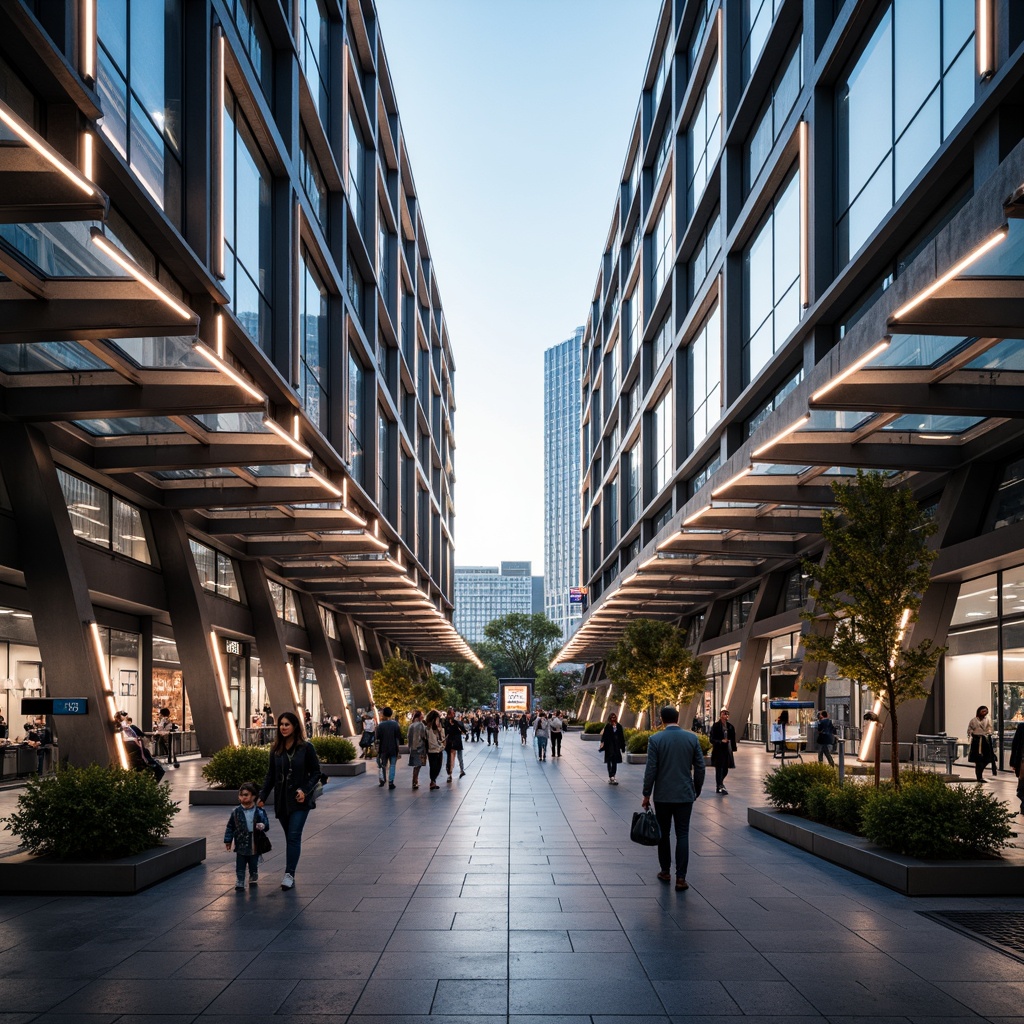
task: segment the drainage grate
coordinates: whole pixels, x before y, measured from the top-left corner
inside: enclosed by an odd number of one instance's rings
[[[1017,960],[1024,963],[1024,912],[1014,912],[934,911],[936,912],[919,912],[924,916]]]

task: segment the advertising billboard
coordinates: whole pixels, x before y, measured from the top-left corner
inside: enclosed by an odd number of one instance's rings
[[[508,679],[499,681],[501,690],[501,711],[512,714],[529,712],[531,705],[533,679]]]

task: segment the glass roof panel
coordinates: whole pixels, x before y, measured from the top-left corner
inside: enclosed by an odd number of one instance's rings
[[[886,368],[930,368],[940,365],[958,351],[974,341],[974,338],[915,335],[894,335],[889,346],[864,367],[868,370]]]
[[[959,275],[958,279],[1004,277],[1024,277],[1024,221],[1012,218],[1008,221],[1009,231],[1007,237],[982,256]]]
[[[846,410],[813,409],[810,413],[810,419],[805,425],[801,427],[799,432],[828,431],[854,431],[876,417],[877,413]]]
[[[194,369],[211,370],[209,362],[196,352],[190,339],[174,337],[151,337],[144,338],[108,340],[107,343],[124,354],[136,365],[142,368],[173,369]]]
[[[175,480],[202,479],[230,477],[235,475],[231,469],[223,467],[209,467],[211,468],[168,470],[155,471],[150,474],[158,479],[170,481]]]
[[[213,432],[268,434],[272,432],[264,425],[262,413],[250,412],[212,413],[195,415],[194,419],[207,430]]]
[[[115,278],[124,279],[130,276],[96,245],[90,242],[90,230],[92,226],[100,227],[99,222],[79,222],[31,224],[0,224],[0,237],[12,247],[39,277]]]
[[[756,463],[750,475],[754,476],[775,475],[791,475],[798,476],[808,471],[812,467],[808,466],[796,466],[780,464],[762,463]]]
[[[272,477],[303,478],[307,478],[307,464],[285,464],[283,465],[266,465],[246,466],[245,470],[254,476],[268,478]],[[313,482],[312,478],[308,478]]]
[[[962,433],[982,422],[985,417],[973,417],[949,415],[929,415],[916,413],[901,416],[881,429],[885,431],[921,432],[932,433],[957,434]]]
[[[857,469],[852,467],[834,466],[825,470],[822,476],[834,476],[855,477],[857,474]]]
[[[54,341],[0,346],[0,370],[9,374],[105,370],[111,369],[108,365],[79,343],[72,341]]]
[[[1024,339],[1005,339],[970,362],[966,365],[966,369],[995,370],[1024,371]]]
[[[168,417],[125,417],[116,418],[74,421],[75,425],[92,435],[108,437],[153,434],[184,433],[178,425]]]

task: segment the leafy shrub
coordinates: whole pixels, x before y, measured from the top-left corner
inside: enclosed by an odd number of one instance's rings
[[[630,734],[627,739],[627,752],[635,754],[646,754],[648,750],[648,743],[649,739],[652,734],[652,730],[630,730]]]
[[[109,859],[133,855],[160,845],[170,832],[173,818],[180,806],[171,799],[167,786],[158,784],[151,773],[94,765],[83,768],[67,765],[52,776],[30,778],[18,799],[16,812],[4,820],[6,828],[13,832],[28,851],[35,854],[52,854],[62,859]]]
[[[703,733],[698,733],[697,736],[703,756],[704,755],[706,759],[710,753],[712,745],[709,736]]]
[[[804,807],[809,818],[839,829],[856,834],[861,832],[864,809],[876,792],[873,784],[847,782],[841,787],[815,783],[807,789],[804,799]]]
[[[798,813],[806,813],[805,803],[807,791],[816,784],[832,787],[838,786],[838,773],[835,768],[821,763],[810,762],[782,766],[765,776],[764,787],[770,803],[777,808]]]
[[[343,764],[353,761],[356,756],[356,748],[352,742],[344,738],[335,736],[318,736],[310,740],[320,762],[327,764]]]
[[[583,731],[588,734],[600,734],[604,728],[604,723],[599,721],[595,722],[588,722],[585,725]]]
[[[237,789],[243,782],[252,781],[261,786],[267,773],[269,762],[269,746],[229,746],[216,752],[202,770],[202,775],[214,788]]]
[[[961,859],[998,854],[1008,844],[1012,835],[1011,826],[1015,816],[992,794],[973,787],[949,787],[937,779],[933,782],[915,778],[914,783],[897,790],[891,788],[881,789],[868,800],[863,810],[863,834],[872,842],[901,854],[928,859]]]

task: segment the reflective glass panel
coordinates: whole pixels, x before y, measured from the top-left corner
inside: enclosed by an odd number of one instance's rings
[[[11,374],[71,371],[95,371],[110,370],[109,366],[82,345],[72,341],[0,345],[0,371]]]
[[[965,365],[967,369],[994,370],[1024,371],[1024,339],[1006,339]]]
[[[865,368],[870,369],[898,367],[909,367],[928,368],[940,365],[969,342],[973,342],[974,338],[914,335],[894,335],[890,345],[872,360]]]
[[[881,429],[888,431],[931,432],[958,434],[964,432],[983,421],[984,417],[970,417],[964,416],[908,414],[898,418]]]
[[[998,574],[992,575],[969,581],[961,585],[951,622],[952,626],[973,622],[980,619],[995,618],[998,613]]]
[[[131,435],[183,433],[180,427],[171,419],[163,417],[125,417],[113,419],[75,420],[75,425],[95,436],[126,436]]]

